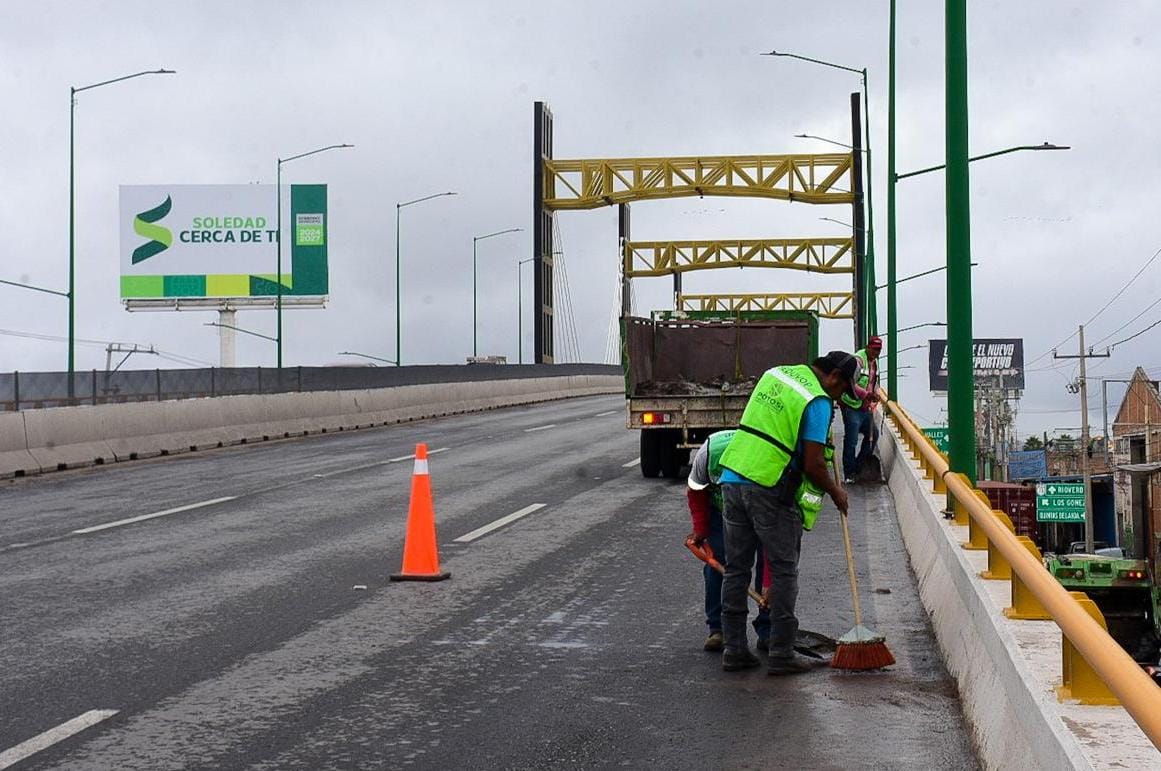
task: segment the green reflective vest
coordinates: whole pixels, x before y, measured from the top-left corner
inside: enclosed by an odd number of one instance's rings
[[[860,373],[857,384],[860,389],[867,390],[870,384],[870,373],[868,363],[868,356],[865,348],[859,350],[854,354],[861,366]],[[842,403],[850,408],[859,409],[863,407],[863,400],[855,397],[844,391],[841,397]]]
[[[721,465],[765,487],[774,487],[791,468],[791,461],[795,456],[805,410],[812,401],[820,398],[829,399],[811,368],[805,365],[774,367],[763,374],[744,410],[740,426],[720,460]],[[794,492],[794,499],[802,512],[804,529],[811,530],[822,505],[823,491],[798,472]],[[828,429],[825,457],[829,465],[834,457]]]
[[[711,485],[712,504],[720,514],[724,510],[724,502],[720,484],[723,468],[721,464],[721,458],[729,445],[736,430],[723,430],[710,435],[707,440],[708,446],[708,474]]]

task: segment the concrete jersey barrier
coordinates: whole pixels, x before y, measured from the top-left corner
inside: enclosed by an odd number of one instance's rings
[[[609,375],[570,375],[566,376],[428,384],[376,389],[233,396],[156,402],[53,408],[0,414],[0,477],[10,477],[309,434],[370,427],[582,396],[623,392],[623,378]]]

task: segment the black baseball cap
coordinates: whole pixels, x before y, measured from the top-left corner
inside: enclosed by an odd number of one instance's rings
[[[854,385],[857,381],[861,373],[861,365],[857,357],[844,351],[832,351],[814,361],[813,365],[826,374],[836,370],[848,381],[847,393],[854,398],[859,398],[854,391]]]

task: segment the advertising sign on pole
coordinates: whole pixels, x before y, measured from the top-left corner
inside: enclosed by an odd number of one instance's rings
[[[1050,482],[1037,485],[1037,521],[1057,523],[1085,523],[1085,487],[1083,483],[1061,483]]]
[[[1024,390],[1024,360],[1022,339],[975,339],[973,345],[974,371],[977,384],[982,384],[985,378],[998,378],[1002,390]],[[929,343],[929,389],[938,392],[946,392],[948,387],[947,356],[947,339],[931,339]]]
[[[126,302],[188,298],[216,298],[227,299],[269,298],[277,294],[277,197],[274,185],[129,185],[120,187],[120,233],[121,299]],[[283,230],[286,235],[282,257],[282,294],[294,298],[325,296],[329,290],[327,259],[327,190],[325,184],[283,186]]]

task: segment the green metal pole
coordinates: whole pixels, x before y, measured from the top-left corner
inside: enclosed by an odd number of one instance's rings
[[[75,181],[74,158],[75,96],[76,91],[75,87],[70,87],[69,168],[69,276],[68,299],[68,377],[67,392],[70,400],[75,394],[74,374],[75,366]]]
[[[896,180],[895,175],[896,159],[895,155],[896,129],[895,117],[896,69],[896,0],[889,0],[889,55],[887,181],[887,295],[888,353],[888,393],[893,400],[898,400],[897,382],[898,326],[896,295],[897,288],[896,243]]]
[[[869,336],[878,334],[877,321],[877,300],[873,288],[875,284],[875,260],[873,198],[874,181],[872,170],[872,153],[870,139],[870,128],[871,110],[870,112],[866,67],[861,70],[863,90],[865,143],[866,141],[867,179],[866,185],[868,230],[867,235],[867,269],[864,276],[864,291],[866,299],[866,309],[868,321],[867,328]]]
[[[400,219],[401,205],[397,202],[396,233],[395,277],[396,311],[396,366],[402,366],[401,349],[401,308],[400,303],[401,299],[400,282]]]
[[[472,333],[473,341],[473,357],[478,356],[477,347],[477,270],[476,266],[477,260],[477,247],[478,237],[473,237],[473,253],[472,266],[473,270],[472,274],[473,280],[472,284],[473,288],[473,313],[472,317],[473,325]]]
[[[283,331],[282,308],[282,245],[281,238],[282,234],[281,225],[281,170],[282,160],[278,159],[277,163],[276,186],[276,198],[277,202],[276,221],[277,236],[276,240],[277,258],[277,298],[276,302],[277,320],[277,364],[280,379],[283,362]]]
[[[952,471],[965,474],[974,482],[976,478],[976,449],[975,445],[973,349],[968,148],[967,31],[967,0],[946,0],[946,67],[945,78],[946,118],[946,214],[948,357],[948,412],[950,432],[950,466]]]

